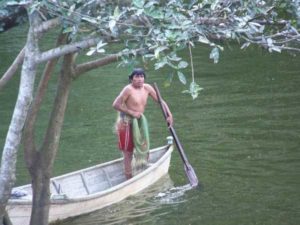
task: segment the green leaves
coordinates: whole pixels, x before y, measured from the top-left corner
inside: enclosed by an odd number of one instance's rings
[[[280,47],[274,45],[273,41],[274,40],[270,38],[266,38],[268,39],[266,40],[269,52],[275,51],[280,53],[281,51]]]
[[[186,93],[191,95],[193,99],[193,100],[197,98],[199,94],[200,91],[204,89],[202,88],[195,82],[191,82],[188,90],[185,90],[181,93]]]
[[[138,8],[141,8],[139,9],[143,8],[143,7],[145,3],[145,1],[143,0],[133,0],[132,3],[132,4]]]
[[[119,20],[120,16],[120,11],[118,6],[115,7],[115,8],[112,16],[110,16],[109,27],[110,30],[115,36],[117,31],[116,25],[118,20]]]
[[[160,55],[160,52],[162,52],[167,49],[169,48],[166,46],[160,46],[156,48],[155,47],[154,54],[155,58],[158,59]]]
[[[172,73],[168,74],[167,80],[164,81],[164,87],[169,87],[171,84],[173,80],[174,75],[175,74]]]
[[[109,27],[112,33],[113,31],[114,33],[114,29],[116,25],[116,21],[117,20],[113,19],[109,21]]]
[[[185,61],[180,61],[178,65],[178,69],[182,69],[188,67],[188,63]]]
[[[107,46],[107,43],[103,43],[102,39],[101,41],[99,41],[96,47],[89,48],[91,49],[85,54],[88,56],[90,56],[96,53],[105,53],[105,49],[103,48],[106,44]]]
[[[155,70],[157,70],[164,67],[165,66],[169,66],[177,71],[177,75],[178,77],[180,82],[185,85],[187,82],[185,75],[179,70],[188,67],[188,63],[180,58],[173,54],[171,56],[163,57],[155,63]],[[175,64],[171,62],[171,60],[176,61],[182,60],[179,62],[178,65],[173,65]]]
[[[99,21],[95,18],[83,16],[81,19],[82,20],[88,22],[92,24],[98,24]]]
[[[168,64],[168,61],[166,57],[165,57],[161,60],[160,60],[156,63],[155,63],[154,67],[155,65],[155,70],[157,70],[164,67],[164,66]]]
[[[19,4],[19,2],[17,1],[9,1],[5,4],[8,6],[15,6]]]
[[[210,44],[211,43],[205,36],[201,36],[201,34],[198,38],[198,42],[200,42],[206,44]]]
[[[300,15],[293,1],[252,1],[248,0],[242,1],[195,0],[187,1],[170,0],[170,1],[150,0],[112,1],[56,0],[54,1],[43,0],[39,1],[33,1],[32,6],[35,10],[39,10],[40,15],[45,14],[44,19],[48,19],[52,17],[62,17],[64,31],[72,35],[78,33],[77,38],[95,35],[100,35],[113,46],[116,42],[125,44],[112,47],[110,52],[124,53],[123,49],[144,49],[148,52],[143,55],[143,60],[153,60],[155,70],[169,67],[173,73],[169,77],[167,85],[175,78],[185,85],[189,82],[190,76],[185,75],[185,69],[190,65],[176,54],[180,51],[193,43],[210,46],[211,50],[208,57],[216,64],[220,59],[220,53],[223,49],[222,45],[229,40],[237,41],[241,45],[241,49],[246,48],[250,45],[259,45],[272,52],[280,52],[285,49],[299,51],[299,33]],[[191,83],[189,89],[184,93],[190,93],[194,99],[201,89],[195,82],[194,72],[192,68]],[[87,55],[92,55],[96,53],[104,53],[103,43],[99,43],[88,51]],[[124,64],[130,61],[123,56]],[[20,1],[10,1],[20,3]]]
[[[180,71],[177,71],[177,74],[179,79],[181,83],[185,85],[187,83],[185,75]]]
[[[168,66],[175,70],[178,78],[181,83],[185,85],[187,84],[187,80],[185,75],[180,70],[187,68],[189,64],[180,57],[178,57],[175,51],[169,52],[164,52],[169,49],[165,46],[158,46],[154,51],[154,55],[148,55],[149,57],[154,58],[158,61],[154,64],[155,70],[161,69],[162,68],[166,66]],[[164,86],[170,86],[174,76],[173,72],[164,83]]]
[[[214,63],[218,63],[219,59],[219,49],[216,47],[214,47],[211,52],[209,58],[212,59],[213,59]]]
[[[145,14],[155,19],[163,19],[164,17],[163,12],[161,10],[153,9],[155,8],[151,8],[149,9],[145,9]]]

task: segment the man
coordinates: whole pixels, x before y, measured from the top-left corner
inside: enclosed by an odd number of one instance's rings
[[[119,141],[119,149],[123,152],[124,158],[124,165],[125,175],[128,180],[132,177],[132,172],[131,163],[133,155],[134,146],[132,126],[132,118],[136,118],[139,119],[145,115],[143,115],[147,102],[149,94],[154,101],[158,102],[158,98],[154,89],[151,85],[144,83],[146,76],[143,69],[139,69],[134,69],[130,76],[129,75],[130,84],[124,87],[120,94],[116,98],[113,103],[113,108],[120,112],[116,127],[118,135]],[[168,106],[163,100],[162,102],[167,112],[167,122],[171,127],[173,123],[173,118]]]

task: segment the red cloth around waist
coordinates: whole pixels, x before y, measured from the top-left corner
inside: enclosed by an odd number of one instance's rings
[[[134,146],[133,140],[132,125],[128,123],[119,122],[118,127],[117,125],[118,141],[118,145],[120,150],[124,151],[133,152]]]

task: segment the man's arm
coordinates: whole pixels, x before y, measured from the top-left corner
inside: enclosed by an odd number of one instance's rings
[[[112,105],[115,110],[123,112],[133,117],[138,118],[141,116],[141,113],[133,110],[128,109],[125,103],[128,98],[130,94],[130,89],[126,86],[116,98],[113,103]]]
[[[162,104],[167,113],[167,117],[166,119],[169,125],[169,126],[173,126],[173,116],[169,108],[167,103],[162,99]],[[153,99],[154,101],[158,102],[158,98],[154,88],[151,85],[147,84],[146,86],[147,90],[148,88],[149,94]]]

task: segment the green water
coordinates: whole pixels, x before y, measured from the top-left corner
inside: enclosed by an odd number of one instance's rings
[[[204,89],[195,101],[189,95],[180,94],[186,88],[176,78],[170,88],[163,88],[162,84],[166,78],[167,70],[159,71],[147,70],[148,82],[158,82],[163,96],[168,103],[175,118],[175,128],[190,161],[198,176],[202,186],[199,190],[185,191],[183,187],[187,182],[179,156],[175,150],[171,163],[169,175],[149,189],[136,196],[131,197],[117,204],[87,215],[61,223],[62,225],[127,224],[146,224],[167,225],[171,224],[236,225],[300,225],[300,87],[300,70],[299,57],[294,57],[287,54],[269,54],[259,48],[251,48],[246,51],[241,51],[236,47],[227,48],[222,54],[220,64],[214,64],[208,59],[209,49],[198,46],[194,51],[194,61],[197,81]],[[128,68],[118,68],[113,64],[89,73],[83,76],[73,84],[54,173],[56,175],[82,168],[113,159],[120,156],[112,130],[116,114],[111,106],[113,100],[127,81]],[[0,35],[0,74],[2,74],[17,54],[24,41],[25,30],[19,28]],[[18,85],[18,76],[0,94],[0,143],[2,147],[16,96]],[[150,101],[146,114],[150,123],[152,146],[164,144],[162,138],[168,135],[159,107]],[[45,127],[50,103],[56,88],[53,79],[48,97],[41,116],[39,128]],[[29,179],[22,158],[21,150],[18,165],[18,184],[28,183]],[[170,193],[170,187],[178,187],[175,191]]]

